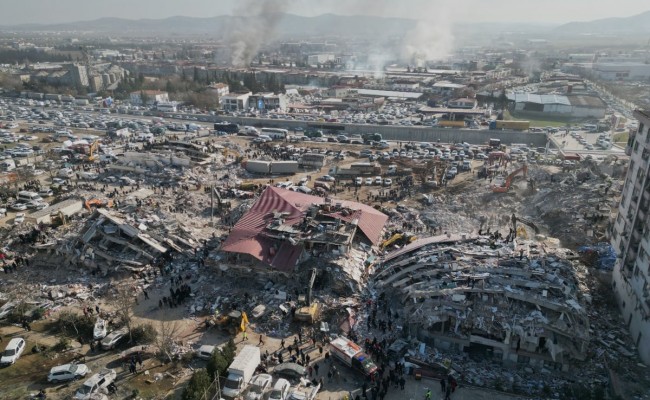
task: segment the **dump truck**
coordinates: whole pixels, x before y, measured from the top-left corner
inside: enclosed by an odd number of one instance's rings
[[[362,373],[367,376],[371,376],[376,373],[377,367],[372,360],[369,355],[362,351],[361,347],[352,341],[344,337],[340,336],[329,342],[330,344],[331,354],[346,365]]]
[[[234,359],[227,371],[227,378],[222,390],[222,395],[225,400],[233,400],[239,397],[246,389],[249,383],[261,361],[260,348],[256,346],[246,345]]]
[[[526,121],[504,120],[496,120],[494,125],[490,125],[490,129],[495,129],[499,130],[500,129],[515,130],[528,131],[530,128],[530,121]],[[491,127],[494,126],[494,128]]]
[[[333,167],[329,170],[329,175],[350,175],[354,176],[363,175],[381,175],[381,168],[379,165],[372,163],[355,163],[351,164],[349,168],[342,168],[337,166]]]

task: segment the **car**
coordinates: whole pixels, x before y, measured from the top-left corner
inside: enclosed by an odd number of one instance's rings
[[[386,186],[391,186],[392,182],[392,179],[390,178],[385,178],[383,183],[385,187]]]
[[[66,180],[59,178],[52,178],[52,183],[55,184],[62,185],[66,183]]]
[[[253,377],[250,382],[248,391],[245,396],[245,400],[261,400],[264,396],[266,391],[270,389],[272,384],[273,378],[270,374],[260,374]]]
[[[273,372],[275,374],[285,378],[289,380],[297,380],[305,376],[306,368],[296,363],[288,362],[286,363],[280,364],[274,367]]]
[[[36,201],[32,200],[26,203],[26,204],[29,209],[41,210],[49,206],[49,203],[41,201]]]
[[[105,350],[109,350],[114,348],[121,340],[125,338],[128,333],[128,328],[124,327],[124,328],[119,329],[110,333],[105,337],[101,341],[101,347]]]
[[[585,149],[589,150],[593,150],[594,148],[594,146],[590,144],[586,144],[588,145],[585,145]]]
[[[12,338],[7,345],[0,359],[0,365],[5,366],[14,364],[20,357],[24,350],[26,345],[25,340],[19,337],[17,338]]]
[[[48,382],[53,383],[57,383],[66,381],[75,380],[79,379],[85,376],[91,370],[84,364],[65,364],[53,367],[52,367],[49,374],[47,378]]]
[[[17,202],[10,205],[10,209],[17,211],[22,211],[27,210],[28,207],[27,206],[25,203]]]
[[[329,175],[325,175],[318,178],[316,179],[319,180],[329,182],[334,182],[336,179],[333,177]]]
[[[74,399],[77,400],[88,400],[92,398],[94,394],[107,389],[112,384],[116,381],[117,374],[114,369],[102,369],[99,373],[95,374],[85,381],[83,385],[75,392]]]
[[[271,400],[285,400],[289,393],[291,386],[290,382],[283,378],[279,378],[274,385],[272,389],[269,394],[268,399]]]
[[[49,197],[53,196],[54,193],[53,192],[51,189],[43,189],[38,192],[39,196],[44,197]]]
[[[209,360],[217,347],[218,346],[210,345],[202,345],[197,351],[196,353],[197,357],[205,360]]]
[[[383,181],[381,176],[376,176],[375,179],[374,183],[377,185],[382,185],[382,181]]]
[[[314,400],[320,389],[320,384],[315,386],[301,387],[297,387],[291,390],[287,398],[290,400]]]
[[[355,185],[358,186],[362,185],[363,182],[361,177],[356,177],[355,180]]]
[[[365,179],[365,185],[372,185],[373,183],[373,178],[369,177]]]
[[[109,183],[113,183],[117,181],[117,178],[113,176],[109,176],[105,178],[104,177],[103,181]]]

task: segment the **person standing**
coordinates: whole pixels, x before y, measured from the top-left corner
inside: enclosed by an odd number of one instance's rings
[[[443,393],[444,395],[446,388],[446,379],[444,378],[442,379],[441,379],[440,383],[441,389],[441,393]]]
[[[242,341],[247,341],[248,339],[247,331],[245,329],[242,334]]]
[[[264,336],[265,335],[261,334],[259,336],[259,341],[258,346],[260,346],[264,345]]]
[[[425,395],[425,400],[431,400],[432,396],[431,390],[427,388],[427,391]]]

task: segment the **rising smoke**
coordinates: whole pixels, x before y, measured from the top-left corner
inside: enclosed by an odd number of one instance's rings
[[[230,43],[231,60],[231,64],[237,67],[248,66],[256,55],[263,44],[273,39],[276,34],[276,29],[283,13],[287,10],[289,4],[289,0],[244,0],[234,13],[245,18],[246,23],[236,23],[230,28],[231,35],[227,38]]]
[[[438,7],[435,9],[426,10],[417,21],[413,29],[406,33],[401,44],[400,59],[418,67],[422,67],[426,61],[436,61],[444,59],[451,55],[454,46],[453,21],[449,7]]]

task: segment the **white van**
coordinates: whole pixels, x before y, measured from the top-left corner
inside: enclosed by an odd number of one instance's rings
[[[255,127],[251,126],[244,126],[243,131],[244,129],[244,133],[248,136],[258,136],[259,134],[259,132]]]
[[[43,200],[41,196],[38,193],[29,191],[20,191],[17,196],[17,199],[22,202],[26,202],[31,201],[40,202]]]
[[[25,348],[25,340],[21,338],[12,338],[9,342],[3,353],[0,359],[0,365],[5,366],[14,364],[18,360]]]

